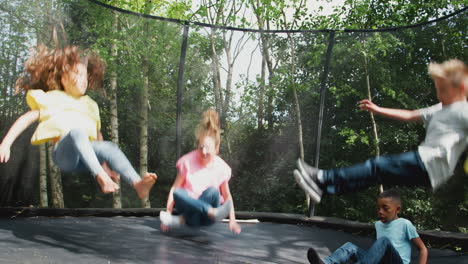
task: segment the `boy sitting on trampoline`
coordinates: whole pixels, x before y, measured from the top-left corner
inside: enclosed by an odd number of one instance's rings
[[[231,169],[228,164],[217,155],[219,151],[220,141],[220,131],[218,115],[214,110],[210,109],[204,112],[196,134],[198,149],[190,152],[181,157],[176,164],[178,174],[169,193],[168,197],[166,211],[160,212],[161,228],[164,232],[173,227],[177,227],[185,224],[191,227],[195,227],[211,225],[229,215],[229,229],[234,233],[239,234],[242,230],[235,217],[235,212],[228,182],[231,177]],[[180,215],[176,216],[171,214],[174,207],[174,205]]]
[[[299,170],[294,170],[294,176],[299,186],[307,192],[313,201],[319,203],[324,192],[330,194],[337,194],[359,190],[373,184],[396,185],[400,184],[430,186],[435,189],[448,180],[452,175],[459,158],[468,144],[468,105],[467,100],[468,78],[468,68],[461,60],[450,60],[442,63],[429,63],[428,68],[429,73],[434,81],[438,99],[440,103],[427,108],[412,110],[395,109],[379,107],[369,100],[360,100],[360,108],[379,115],[403,121],[423,121],[426,128],[425,140],[419,145],[418,150],[394,155],[386,155],[377,157],[349,167],[322,170],[310,166],[300,159],[297,163]]]
[[[351,261],[358,263],[369,264],[377,263],[408,264],[411,259],[411,242],[419,249],[419,264],[424,264],[427,262],[428,252],[426,247],[420,238],[413,224],[409,220],[397,217],[401,209],[401,199],[399,194],[396,190],[392,189],[383,192],[379,195],[377,200],[379,221],[375,222],[376,236],[377,239],[367,252],[350,242],[346,243],[336,250],[329,256],[322,260],[313,248],[309,249],[307,255],[308,259],[311,264],[332,264],[347,263]]]
[[[119,179],[118,173],[133,187],[140,199],[147,197],[158,176],[153,173],[146,173],[140,177],[121,150],[114,143],[101,140],[99,109],[95,101],[85,94],[88,88],[93,89],[103,88],[104,63],[100,57],[91,53],[85,56],[76,46],[67,46],[63,48],[49,49],[43,45],[39,45],[29,59],[25,62],[24,71],[17,81],[16,86],[17,91],[27,90],[26,99],[31,109],[17,119],[8,132],[0,145],[0,162],[8,162],[10,155],[10,148],[17,137],[29,126],[36,121],[40,121],[31,139],[31,143],[35,145],[51,141],[55,144],[52,156],[55,163],[63,172],[73,172],[88,171],[92,173],[104,193],[110,193],[116,191],[119,187],[116,183]]]

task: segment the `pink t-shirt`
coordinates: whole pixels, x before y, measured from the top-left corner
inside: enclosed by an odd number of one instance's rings
[[[229,181],[231,177],[231,169],[225,161],[218,156],[215,156],[213,162],[205,167],[201,162],[200,159],[198,150],[194,150],[186,154],[179,159],[176,164],[179,174],[184,178],[181,188],[185,189],[192,198],[198,199],[203,192],[210,187],[214,187],[220,191],[220,186]],[[220,196],[221,204],[225,200]]]

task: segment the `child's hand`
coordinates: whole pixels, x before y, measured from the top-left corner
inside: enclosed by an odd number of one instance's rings
[[[239,224],[235,221],[229,221],[229,227],[230,231],[236,234],[240,234],[241,230],[241,228]]]
[[[165,225],[161,223],[160,226],[161,230],[164,232],[170,231],[169,230],[169,226]]]
[[[359,108],[362,110],[372,112],[376,112],[379,107],[376,105],[371,101],[367,99],[366,99],[359,101]]]
[[[0,163],[7,162],[8,162],[10,155],[10,147],[4,144],[0,144]]]

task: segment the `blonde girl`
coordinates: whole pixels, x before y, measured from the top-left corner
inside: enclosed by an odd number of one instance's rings
[[[171,227],[175,227],[184,224],[191,227],[195,227],[211,225],[229,215],[229,229],[233,232],[237,234],[241,232],[241,227],[237,222],[235,216],[235,212],[229,187],[229,181],[231,177],[231,169],[227,163],[218,156],[220,143],[220,129],[218,115],[215,110],[209,109],[202,114],[202,119],[198,127],[196,134],[197,144],[198,148],[186,154],[179,159],[176,164],[178,174],[170,191],[165,212],[161,212],[160,217],[162,230],[166,231]],[[171,214],[175,206],[179,215],[175,216]]]

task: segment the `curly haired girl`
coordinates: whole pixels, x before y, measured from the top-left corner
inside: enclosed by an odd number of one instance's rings
[[[16,82],[15,87],[17,92],[26,91],[26,100],[31,110],[19,117],[11,127],[0,145],[0,162],[8,162],[10,155],[10,147],[18,136],[29,126],[36,121],[40,122],[31,139],[32,144],[37,145],[50,141],[54,142],[53,160],[60,169],[65,172],[71,172],[88,171],[92,173],[104,193],[111,193],[118,190],[118,174],[122,175],[125,181],[132,185],[140,199],[147,197],[158,176],[153,173],[147,173],[141,176],[135,171],[126,157],[116,144],[108,141],[102,141],[101,127],[98,104],[84,93],[89,89],[102,89],[105,65],[100,57],[92,53],[86,54],[75,46],[67,46],[63,48],[50,49],[43,45],[39,45],[25,63],[23,71]]]

